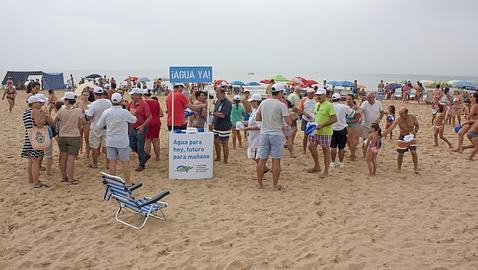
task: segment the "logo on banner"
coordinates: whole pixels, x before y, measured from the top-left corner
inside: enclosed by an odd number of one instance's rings
[[[180,165],[176,167],[176,172],[188,173],[192,168],[193,170],[193,167],[192,166]]]

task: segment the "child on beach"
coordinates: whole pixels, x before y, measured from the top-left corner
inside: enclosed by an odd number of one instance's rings
[[[388,108],[386,119],[386,129],[388,129],[392,124],[395,119],[395,113],[396,109],[394,105],[390,105]],[[392,138],[393,134],[394,133],[390,132],[390,141]]]
[[[438,107],[438,111],[434,120],[434,134],[435,146],[438,146],[438,136],[444,141],[448,144],[449,148],[453,148],[451,144],[445,136],[443,135],[445,123],[445,108],[446,107],[439,103]]]
[[[369,174],[370,176],[374,176],[376,175],[377,165],[376,158],[379,150],[381,146],[381,130],[378,123],[372,123],[371,128],[366,144],[367,153],[364,152],[364,158],[366,154],[366,157],[369,170]]]
[[[232,129],[232,136],[233,148],[236,149],[236,140],[239,144],[239,147],[242,148],[242,140],[240,130],[237,129],[236,126],[237,123],[242,121],[245,114],[245,110],[242,104],[241,103],[241,97],[237,94],[234,98],[234,103],[232,107],[230,119],[231,119]]]
[[[55,105],[56,101],[57,103],[57,98],[55,94],[53,89],[49,89],[48,92],[49,96],[48,97],[48,111],[51,116],[52,111],[55,110],[57,111]]]

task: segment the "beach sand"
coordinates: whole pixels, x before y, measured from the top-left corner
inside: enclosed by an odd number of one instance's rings
[[[345,170],[331,169],[331,176],[325,179],[305,172],[311,165],[311,156],[300,153],[301,135],[296,142],[297,159],[284,158],[281,182],[286,188],[282,191],[273,193],[270,173],[266,177],[264,190],[256,190],[255,163],[247,159],[245,149],[231,150],[230,164],[215,163],[215,178],[210,180],[176,181],[168,180],[167,159],[167,132],[163,123],[161,138],[161,161],[150,161],[143,172],[132,171],[132,181],[144,183],[137,195],[153,195],[163,190],[172,192],[164,200],[170,204],[165,211],[167,222],[150,219],[143,230],[136,230],[114,221],[116,203],[103,201],[104,188],[100,179],[100,169],[87,169],[84,156],[78,158],[76,174],[81,183],[74,187],[61,183],[57,165],[52,176],[40,178],[52,186],[48,189],[32,189],[26,176],[26,161],[20,158],[24,130],[21,119],[26,94],[21,92],[13,113],[9,115],[7,102],[3,101],[1,106],[0,157],[0,269],[346,269],[350,270],[371,269],[478,269],[478,183],[476,175],[477,162],[466,161],[467,154],[451,153],[444,143],[434,148],[429,106],[407,105],[410,111],[419,117],[421,127],[418,144],[420,175],[414,175],[410,153],[405,154],[403,173],[396,174],[396,142],[387,140],[378,155],[378,176],[370,179],[365,161],[347,162]],[[448,126],[445,133],[455,146],[456,137]],[[131,169],[136,165],[136,156],[132,155]],[[139,222],[141,218],[132,216],[128,221]],[[397,111],[403,103],[396,101]],[[55,163],[58,151],[55,144]],[[396,139],[398,128],[394,133]]]

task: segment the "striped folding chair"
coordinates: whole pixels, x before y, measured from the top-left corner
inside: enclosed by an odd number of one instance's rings
[[[167,202],[159,201],[169,194],[169,191],[164,191],[152,197],[145,197],[138,200],[133,195],[133,191],[141,187],[142,183],[136,183],[128,187],[122,178],[101,172],[102,180],[105,187],[104,200],[109,200],[114,197],[119,206],[115,218],[118,222],[137,229],[142,229],[150,216],[160,220],[165,220],[165,216],[162,210],[168,206]],[[135,214],[141,215],[143,217],[143,221],[140,226],[136,226],[119,218],[119,216],[123,208],[126,209]],[[157,216],[153,214],[158,211],[161,213],[161,216]]]

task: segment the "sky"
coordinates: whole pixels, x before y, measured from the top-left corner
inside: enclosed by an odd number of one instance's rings
[[[163,70],[172,65],[211,65],[217,70],[297,73],[306,72],[416,74],[478,76],[478,1],[470,0],[282,0],[269,1],[259,0],[78,0],[0,0],[2,8],[0,66],[1,70],[38,69],[51,71],[72,70],[136,70]]]

